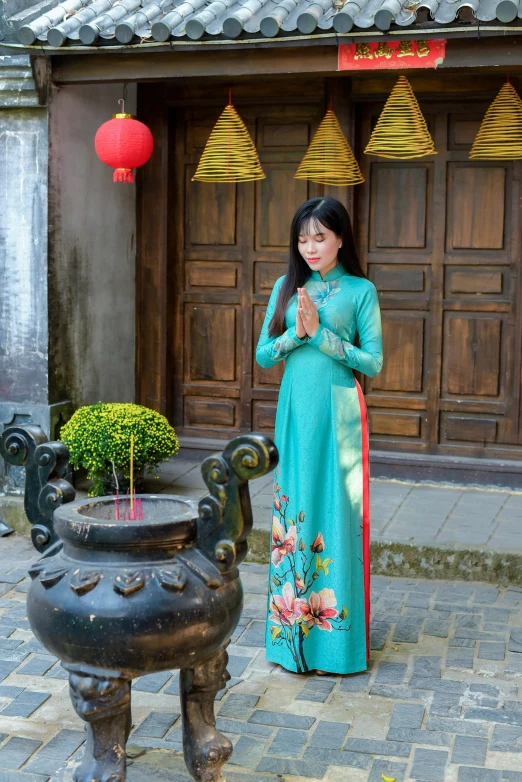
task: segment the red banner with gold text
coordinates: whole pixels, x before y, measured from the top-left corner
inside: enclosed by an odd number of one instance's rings
[[[374,70],[416,68],[435,68],[442,63],[445,57],[446,40],[442,39],[435,40],[401,41],[371,42],[373,43],[339,44],[338,70]]]

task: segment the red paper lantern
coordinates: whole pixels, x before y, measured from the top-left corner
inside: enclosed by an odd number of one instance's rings
[[[112,119],[104,123],[97,131],[94,142],[96,153],[103,162],[114,168],[113,181],[118,182],[134,182],[133,169],[146,163],[152,155],[154,144],[152,133],[147,126],[130,115],[131,114],[114,114]]]

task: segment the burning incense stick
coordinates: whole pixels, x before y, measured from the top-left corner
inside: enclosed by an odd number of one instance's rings
[[[134,436],[135,435],[131,434],[130,457],[130,518],[133,519],[135,518],[133,511],[134,511],[134,492],[133,479],[134,467],[133,463],[134,457]]]
[[[119,509],[119,483],[117,477],[117,473],[116,473],[114,461],[112,461],[112,466],[115,483],[116,494],[115,505],[115,520],[120,520]]]

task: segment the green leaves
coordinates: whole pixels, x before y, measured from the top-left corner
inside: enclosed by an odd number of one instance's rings
[[[319,555],[316,558],[316,569],[318,573],[323,572],[326,577],[329,573],[328,566],[335,561],[332,559],[326,558],[322,561]]]

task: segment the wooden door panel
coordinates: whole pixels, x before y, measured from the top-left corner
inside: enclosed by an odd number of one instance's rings
[[[419,413],[408,412],[401,413],[394,411],[383,411],[372,409],[369,414],[370,430],[371,435],[380,435],[404,438],[420,438],[422,419]]]
[[[485,316],[448,313],[446,317],[444,333],[443,364],[443,380],[442,389],[444,394],[477,397],[498,397],[500,390],[500,383],[502,344],[502,318],[497,315]]]
[[[256,261],[254,271],[254,292],[257,294],[266,294],[270,295],[277,279],[286,273],[287,263],[279,263]]]
[[[462,265],[458,266],[447,266],[445,270],[445,298],[450,299],[474,299],[472,307],[485,300],[508,301],[509,293],[509,279],[510,271],[509,267],[482,266],[476,267]]]
[[[255,431],[273,432],[275,428],[275,424],[277,405],[276,399],[272,402],[255,400],[253,404],[252,411],[252,429]]]
[[[423,315],[382,310],[383,349],[385,360],[381,373],[375,378],[368,381],[368,391],[370,395],[376,391],[411,393],[419,394],[423,392],[424,360],[424,327],[425,319]]]
[[[237,380],[237,364],[236,333],[237,325],[236,310],[235,306],[187,304],[185,310],[186,358],[185,382],[190,383],[200,382],[229,383]]]
[[[290,225],[296,210],[308,197],[308,182],[304,180],[296,180],[294,176],[298,163],[292,161],[288,163],[264,163],[263,168],[267,178],[257,183],[256,198],[256,250],[276,249],[285,250],[289,245]]]
[[[443,414],[441,417],[441,442],[449,442],[480,443],[482,444],[493,443],[497,440],[497,419],[490,417],[482,417],[470,415],[461,415]]]
[[[186,222],[185,229],[186,247],[203,246],[234,246],[236,242],[237,185],[230,183],[212,183],[192,181],[192,177],[195,171],[195,166],[188,166],[186,170]]]
[[[266,307],[256,305],[253,309],[253,369],[254,387],[265,386],[270,386],[278,388],[283,376],[284,370],[284,362],[281,362],[268,369],[260,367],[255,360],[255,351],[263,324],[266,311]]]
[[[200,261],[186,262],[185,268],[186,276],[185,281],[186,289],[198,291],[207,290],[211,291],[215,289],[236,289],[238,285],[241,268],[238,264]]]
[[[450,163],[448,172],[449,176],[448,189],[448,217],[447,250],[504,250],[505,223],[506,171],[504,166],[496,166],[473,163],[465,164]]]
[[[237,404],[233,399],[221,400],[212,398],[196,397],[185,397],[184,421],[187,426],[204,428],[213,427],[222,427],[226,429],[234,429],[236,426],[237,410]]]
[[[419,250],[426,248],[428,229],[428,202],[429,164],[389,164],[373,163],[371,169],[372,205],[370,229],[370,250],[384,249]]]

